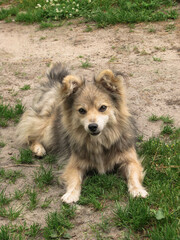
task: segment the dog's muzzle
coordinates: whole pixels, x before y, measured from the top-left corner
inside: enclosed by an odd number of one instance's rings
[[[94,123],[92,123],[88,125],[88,128],[90,132],[90,134],[94,136],[99,134],[100,132],[98,129],[98,124]]]

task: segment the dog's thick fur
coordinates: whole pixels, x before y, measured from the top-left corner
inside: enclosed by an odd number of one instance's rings
[[[132,119],[126,105],[124,89],[122,79],[117,76],[110,70],[104,70],[91,82],[86,81],[78,77],[71,75],[61,63],[56,63],[50,70],[48,74],[49,81],[41,85],[30,109],[25,112],[17,128],[17,136],[18,142],[22,145],[27,144],[36,156],[43,156],[48,152],[58,153],[61,162],[66,160],[67,164],[62,175],[68,191],[62,197],[63,201],[69,203],[78,201],[80,194],[83,177],[88,170],[95,169],[101,174],[112,170],[116,165],[123,173],[127,180],[129,192],[134,197],[138,196],[145,197],[148,195],[142,185],[143,175],[143,169],[135,151],[135,131]]]

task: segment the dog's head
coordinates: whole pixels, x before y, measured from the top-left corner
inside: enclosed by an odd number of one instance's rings
[[[99,136],[103,132],[107,131],[107,126],[117,123],[117,119],[120,112],[123,112],[120,114],[128,114],[128,111],[126,109],[124,99],[124,92],[122,82],[123,81],[110,70],[104,70],[95,78],[93,82],[89,83],[81,79],[74,76],[70,75],[64,78],[62,85],[61,91],[61,95],[64,100],[63,102],[66,113],[66,119],[65,121],[70,123],[68,127],[72,126],[72,130],[75,129],[82,132],[83,131],[93,136]]]

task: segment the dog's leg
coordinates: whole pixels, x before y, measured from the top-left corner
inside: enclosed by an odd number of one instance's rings
[[[66,192],[62,197],[62,201],[66,202],[67,203],[77,202],[79,200],[81,189],[81,185],[84,171],[77,166],[77,160],[76,156],[72,155],[68,164],[62,176],[62,178],[65,182],[67,188]]]
[[[38,142],[34,142],[30,144],[30,149],[35,155],[39,157],[43,157],[46,153],[46,151],[42,144]]]
[[[141,165],[140,161],[138,160],[136,152],[134,148],[131,148],[131,149],[124,153],[123,156],[123,160],[124,160],[121,167],[127,179],[128,187],[128,189],[130,193],[133,197],[137,197],[139,196],[144,198],[148,196],[148,194],[144,187],[142,186],[142,182],[144,177],[143,168]]]

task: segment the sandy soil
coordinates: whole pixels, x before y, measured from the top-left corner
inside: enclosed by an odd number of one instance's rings
[[[180,125],[180,19],[172,22],[149,23],[137,24],[132,31],[127,25],[118,25],[102,29],[95,29],[91,32],[85,32],[86,26],[82,24],[65,25],[59,28],[40,31],[37,25],[32,25],[28,26],[9,23],[0,22],[0,95],[4,101],[14,105],[16,99],[20,99],[27,108],[30,104],[33,96],[33,89],[37,86],[40,81],[46,79],[46,72],[50,63],[60,61],[66,63],[72,71],[89,79],[101,70],[108,68],[120,71],[125,75],[125,83],[127,90],[127,94],[129,107],[136,120],[140,134],[146,139],[152,136],[159,134],[161,126],[161,122],[151,123],[147,119],[153,114],[160,115],[170,115],[174,119],[176,127]],[[60,198],[63,190],[55,183],[47,192],[39,197],[39,206],[47,196],[53,198],[50,208],[43,210],[39,207],[33,211],[26,211],[13,223],[22,223],[25,219],[29,225],[33,222],[38,222],[44,226],[47,213],[59,208]],[[89,225],[94,223],[100,221],[101,214],[95,212],[90,208],[79,206],[76,218],[74,221],[75,227],[71,232],[72,239],[92,239],[88,236],[90,229]],[[6,142],[6,146],[0,150],[0,167],[13,165],[11,157],[19,152],[14,133],[16,128],[13,123],[8,127],[0,130],[0,141]],[[26,181],[21,179],[17,180],[16,184],[1,183],[0,189],[5,187],[7,193],[13,194],[15,189],[23,189],[28,185],[33,186],[33,181],[32,176],[35,168],[27,168],[23,167],[22,171],[26,176]],[[88,60],[92,64],[92,68],[84,69],[81,66],[81,61]],[[112,231],[110,234],[114,240],[122,237],[121,231]],[[175,30],[167,31],[166,26],[170,24],[175,24]],[[27,91],[19,90],[26,84],[30,84],[31,89]],[[9,222],[5,219],[0,217],[0,225]],[[19,208],[22,203],[18,201],[11,204]],[[153,57],[160,59],[162,61],[155,61]],[[111,214],[107,207],[107,215]],[[21,168],[11,168],[15,170]]]

